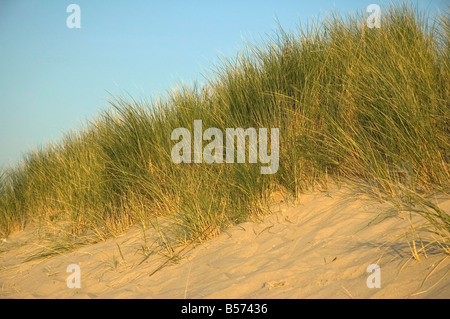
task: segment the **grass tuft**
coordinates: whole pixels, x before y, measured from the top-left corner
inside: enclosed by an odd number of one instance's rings
[[[55,225],[66,238],[94,234],[98,240],[119,234],[133,224],[147,222],[161,216],[173,218],[169,233],[160,234],[168,254],[174,253],[170,240],[188,242],[193,239],[204,240],[216,235],[225,227],[266,213],[271,192],[282,190],[286,197],[298,198],[302,192],[330,180],[363,181],[368,187],[368,192],[397,203],[398,210],[421,215],[428,222],[427,227],[447,253],[450,245],[450,216],[430,200],[436,194],[444,194],[448,200],[450,143],[449,11],[433,21],[410,5],[402,4],[384,10],[380,29],[368,29],[363,14],[343,17],[334,15],[327,20],[291,33],[281,30],[259,45],[250,45],[233,58],[223,60],[205,86],[177,87],[163,99],[150,101],[131,97],[111,96],[110,107],[79,131],[66,133],[61,142],[28,153],[17,168],[0,171],[0,237],[37,223]],[[171,159],[171,131],[182,126],[193,132],[193,122],[201,118],[204,128],[280,128],[280,166],[276,175],[260,175],[259,164],[174,164]]]

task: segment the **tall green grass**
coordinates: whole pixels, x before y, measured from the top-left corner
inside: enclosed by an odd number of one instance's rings
[[[150,101],[117,96],[111,97],[111,106],[82,130],[67,133],[61,142],[29,153],[16,168],[4,170],[0,178],[0,234],[4,236],[30,225],[43,225],[63,236],[90,236],[99,239],[118,234],[131,225],[152,221],[154,217],[168,217],[172,223],[166,235],[177,240],[208,239],[231,223],[238,223],[267,212],[271,192],[278,191],[295,198],[308,189],[332,179],[351,181],[369,186],[370,192],[384,199],[397,201],[399,209],[421,214],[429,223],[427,227],[445,245],[450,245],[450,217],[428,199],[434,194],[447,194],[449,187],[450,132],[449,21],[448,12],[433,22],[409,5],[402,4],[384,9],[381,29],[368,29],[363,15],[341,17],[336,15],[321,23],[290,33],[281,30],[258,45],[249,46],[233,58],[222,61],[204,87],[178,87],[162,99]],[[275,175],[261,175],[257,164],[174,164],[171,159],[171,131],[182,126],[193,132],[193,122],[198,119],[203,120],[203,128],[280,128],[280,167]]]

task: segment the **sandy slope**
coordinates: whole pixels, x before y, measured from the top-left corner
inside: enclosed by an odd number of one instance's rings
[[[411,258],[411,252],[404,235],[409,229],[408,216],[386,216],[390,209],[389,205],[370,200],[347,190],[337,189],[327,192],[316,192],[302,196],[300,204],[282,209],[258,223],[245,223],[231,228],[212,240],[194,247],[188,247],[182,252],[183,256],[176,264],[172,263],[150,276],[166,259],[156,253],[140,264],[143,259],[142,248],[145,244],[142,230],[136,227],[120,237],[89,246],[82,247],[73,252],[45,259],[23,262],[25,257],[41,248],[27,241],[30,235],[26,232],[11,236],[6,243],[0,244],[0,286],[0,298],[450,298],[450,257],[431,247],[427,249],[428,257],[421,255],[420,263]],[[81,266],[81,289],[69,289],[66,284],[67,266],[75,263]],[[369,264],[378,264],[381,268],[381,288],[368,288],[366,282],[368,275],[366,269]],[[439,204],[449,213],[450,199]],[[147,245],[151,246],[152,230],[147,230]]]

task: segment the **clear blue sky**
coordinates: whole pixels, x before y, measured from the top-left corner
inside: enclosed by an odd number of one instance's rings
[[[196,80],[201,81],[203,73],[217,61],[221,53],[229,57],[242,47],[245,39],[251,40],[277,30],[276,17],[284,29],[295,29],[298,24],[324,17],[326,13],[335,10],[343,13],[364,10],[371,3],[379,4],[383,10],[383,3],[376,0],[349,0],[345,1],[311,0],[217,0],[149,1],[55,0],[0,0],[0,167],[15,163],[26,151],[60,138],[61,133],[80,126],[86,118],[93,118],[98,111],[107,108],[108,92],[121,94],[125,91],[137,97],[151,97],[163,93],[181,81],[189,84]],[[73,3],[81,7],[81,29],[70,29],[66,26],[67,6]],[[420,7],[434,11],[438,8],[445,9],[447,0],[416,0]]]

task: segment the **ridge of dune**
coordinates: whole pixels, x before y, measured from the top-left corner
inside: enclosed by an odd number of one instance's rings
[[[420,255],[420,261],[414,260],[405,234],[410,230],[409,215],[393,214],[389,203],[382,203],[345,188],[332,188],[327,191],[315,191],[301,196],[300,203],[294,205],[280,204],[274,214],[264,217],[260,223],[248,222],[229,228],[211,240],[184,250],[181,258],[175,262],[169,263],[154,273],[168,259],[156,254],[144,260],[141,252],[143,245],[142,230],[135,226],[120,237],[80,248],[71,252],[48,258],[24,262],[25,258],[39,247],[28,241],[27,231],[13,235],[5,242],[0,244],[0,298],[359,298],[450,298],[450,257],[432,245],[426,248],[426,255]],[[79,264],[81,271],[81,289],[69,289],[65,281],[70,274],[65,271],[70,264]],[[369,288],[366,282],[370,274],[366,270],[370,264],[379,264],[381,271],[381,288]],[[446,213],[450,212],[450,199],[444,199],[438,204]]]

